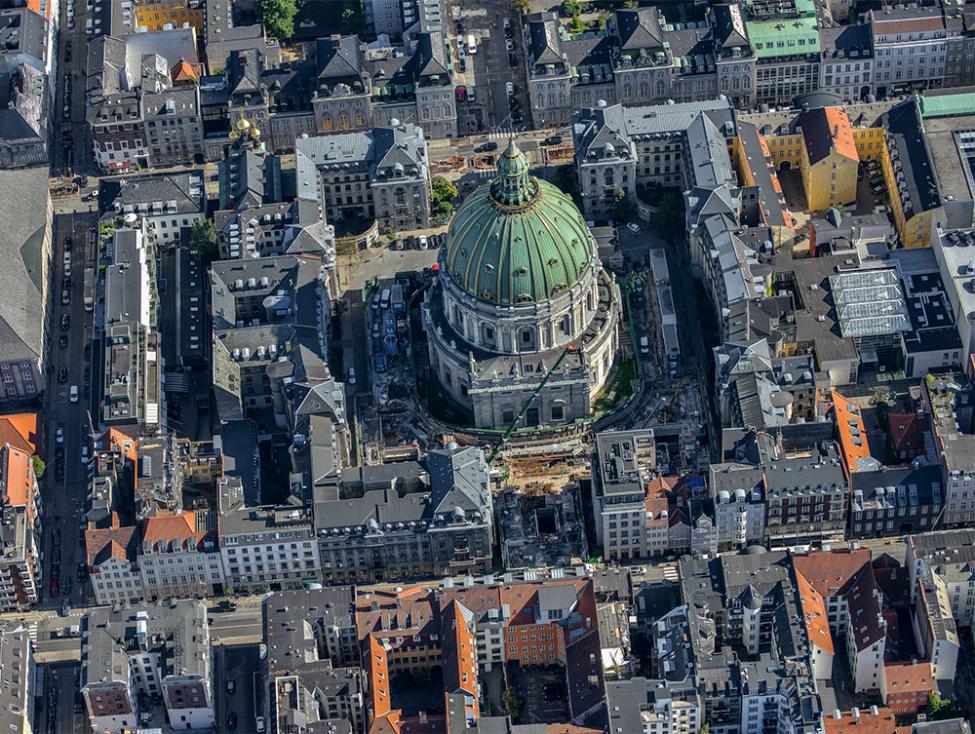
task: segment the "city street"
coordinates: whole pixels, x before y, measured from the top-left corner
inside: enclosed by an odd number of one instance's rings
[[[64,175],[70,171],[74,175],[96,173],[90,154],[91,148],[91,136],[85,113],[85,97],[87,53],[88,43],[84,26],[89,15],[85,0],[73,0],[74,28],[70,28],[68,14],[69,0],[61,0],[60,16],[62,20],[58,35],[57,86],[55,103],[51,117],[53,123],[51,175]],[[66,91],[68,95],[70,116],[67,120],[64,114]]]
[[[524,71],[524,55],[521,45],[520,16],[512,10],[509,0],[490,0],[481,7],[464,9],[459,24],[454,20],[454,27],[458,34],[458,44],[472,34],[477,40],[477,52],[465,60],[478,101],[467,106],[477,108],[472,117],[480,122],[480,126],[462,124],[461,132],[488,131],[502,131],[523,128],[530,122],[527,115],[529,109]],[[515,95],[526,118],[517,124],[511,120],[506,82],[514,83]],[[506,39],[504,20],[508,20],[511,39]],[[509,52],[517,62],[513,68],[509,63]],[[512,51],[507,51],[506,40],[510,40]]]

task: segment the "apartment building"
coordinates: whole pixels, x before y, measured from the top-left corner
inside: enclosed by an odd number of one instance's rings
[[[703,102],[683,103],[653,107],[638,107],[626,108],[620,105],[604,105],[578,110],[573,117],[573,134],[579,184],[586,216],[609,215],[619,191],[626,195],[635,194],[637,184],[653,184],[679,187],[683,189],[705,185],[704,179],[697,181],[698,172],[692,172],[691,152],[696,156],[706,156],[715,151],[714,144],[709,141],[703,149],[698,139],[693,146],[687,146],[687,136],[692,124],[702,116],[723,135],[733,136],[735,127],[734,110],[728,100],[715,99]]]
[[[20,434],[15,432],[0,447],[0,534],[3,544],[0,552],[0,608],[8,611],[23,610],[37,602],[40,596],[40,586],[43,580],[40,557],[41,539],[41,497],[33,465],[33,450]]]
[[[331,583],[369,582],[464,573],[484,573],[491,570],[494,541],[494,521],[487,466],[482,450],[476,448],[431,450],[421,462],[413,462],[340,468],[334,482],[319,482],[313,489],[313,511],[323,579]]]
[[[764,474],[761,467],[741,463],[730,462],[710,465],[708,471],[708,485],[714,506],[715,522],[718,533],[718,548],[723,551],[743,548],[749,545],[763,543],[765,535],[765,513]]]
[[[268,588],[274,590],[300,587],[305,582],[319,579],[321,564],[311,514],[307,508],[285,506],[279,507],[262,506],[258,507],[241,507],[235,510],[222,512],[218,522],[221,555],[226,588],[236,590]]]
[[[791,544],[806,538],[843,538],[847,526],[848,500],[848,485],[838,450],[834,442],[824,442],[804,450],[789,452],[782,451],[771,457],[765,467],[765,476],[767,511],[766,516],[766,537],[771,544]]]
[[[181,232],[206,215],[206,198],[202,169],[182,172],[103,179],[100,184],[100,199],[114,216],[137,215],[146,226],[156,244],[162,248],[180,243]]]
[[[963,373],[945,373],[931,376],[922,382],[925,407],[929,409],[935,446],[944,475],[944,509],[941,521],[944,527],[969,526],[975,519],[975,438],[975,394],[970,380]]]
[[[138,565],[138,553],[140,542],[140,528],[137,524],[123,526],[117,513],[112,513],[108,526],[99,528],[90,523],[85,532],[86,565],[91,586],[97,603],[107,605],[137,602],[145,599],[145,589]]]
[[[299,139],[296,144],[298,188],[319,192],[326,219],[335,224],[353,219],[376,220],[380,228],[399,231],[426,228],[430,222],[430,176],[426,142],[422,128],[414,124],[397,121],[396,125],[374,128],[369,132],[356,132]]]
[[[199,66],[196,49],[196,33],[193,27],[181,29],[123,35],[101,35],[94,40],[88,50],[88,93],[87,120],[92,132],[94,157],[103,171],[130,170],[139,166],[161,166],[193,163],[203,155],[203,129],[200,105]],[[124,63],[121,59],[133,59],[133,64]]]
[[[206,605],[193,599],[121,609],[102,607],[92,609],[82,620],[82,661],[79,686],[92,728],[98,731],[134,730],[139,724],[147,697],[161,701],[171,727],[185,730],[210,729],[216,726],[211,649]]]
[[[815,3],[810,0],[751,0],[743,4],[746,31],[756,58],[755,101],[773,104],[790,103],[796,97],[816,90],[819,86],[821,45]]]
[[[174,597],[211,596],[221,594],[223,585],[223,566],[216,535],[217,517],[212,511],[199,510],[168,514],[160,514],[144,519],[138,558],[138,565],[147,601]]]
[[[0,629],[0,724],[4,729],[17,734],[29,734],[38,728],[35,701],[40,694],[37,690],[38,673],[34,655],[34,644],[31,639],[31,633],[27,625],[15,622],[3,625]]]
[[[656,448],[652,429],[634,431],[610,431],[597,434],[593,466],[592,499],[596,525],[596,540],[606,560],[617,559],[630,560],[665,553],[667,545],[649,547],[647,527],[647,488],[656,470]]]
[[[946,77],[948,44],[944,13],[940,7],[893,7],[868,11],[866,21],[872,35],[875,60],[875,87],[878,94],[895,94],[942,86]]]
[[[334,722],[343,722],[356,732],[364,731],[364,690],[354,609],[354,591],[349,587],[280,592],[263,601],[264,641],[269,652],[264,662],[264,679],[268,688],[264,696],[265,710],[260,713],[271,725],[271,732],[288,730],[288,722],[297,717],[306,717],[310,724],[317,723],[324,728]]]

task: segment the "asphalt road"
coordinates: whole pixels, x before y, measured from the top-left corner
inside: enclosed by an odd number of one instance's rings
[[[52,175],[95,173],[94,163],[91,157],[91,134],[86,119],[85,93],[87,48],[88,44],[85,31],[85,23],[89,15],[85,0],[73,0],[74,28],[69,27],[68,16],[69,0],[60,0],[61,27],[58,36],[57,92],[52,117],[54,124],[51,167]],[[68,107],[70,118],[65,118],[66,91],[68,95]]]
[[[467,35],[474,35],[477,40],[477,53],[466,56],[467,77],[476,91],[477,102],[473,104],[461,103],[461,132],[496,131],[523,128],[528,120],[517,123],[511,121],[506,82],[514,82],[517,98],[526,117],[528,109],[524,56],[521,46],[520,16],[511,9],[510,0],[488,0],[478,7],[465,7],[459,22],[451,21],[458,43],[466,43]],[[510,38],[516,66],[510,66],[503,21],[507,18],[510,25]]]
[[[44,554],[44,583],[42,591],[43,606],[58,607],[66,599],[73,605],[85,603],[84,588],[76,579],[78,565],[82,560],[79,520],[84,509],[87,489],[87,466],[82,464],[81,457],[84,427],[89,422],[88,409],[87,366],[90,361],[85,348],[90,344],[92,323],[91,314],[85,311],[83,300],[83,275],[85,267],[95,266],[87,247],[88,229],[96,224],[94,214],[57,215],[54,224],[54,247],[51,287],[54,292],[54,316],[48,344],[48,386],[44,400],[47,471],[42,481]],[[63,480],[58,480],[56,431],[59,426],[63,429]],[[70,273],[70,304],[64,307],[61,299],[62,283]],[[64,259],[65,244],[69,236],[73,241],[71,269],[66,271]],[[51,583],[56,575],[62,587],[71,586],[70,594],[52,595]],[[78,385],[79,402],[71,403],[69,397],[71,385]],[[59,374],[62,367],[67,370],[67,379],[60,383]],[[69,318],[68,329],[61,328],[64,314]],[[62,336],[67,336],[67,345],[61,348],[59,341]]]
[[[214,648],[214,689],[216,709],[216,722],[218,731],[227,731],[252,732],[256,730],[255,716],[263,709],[262,701],[255,697],[261,686],[261,678],[259,672],[261,665],[259,644],[247,644],[245,645],[222,645]],[[232,712],[236,718],[235,726],[231,730],[229,716]],[[233,681],[234,688],[232,694],[228,688],[228,681]]]

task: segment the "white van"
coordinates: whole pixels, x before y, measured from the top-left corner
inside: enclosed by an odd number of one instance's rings
[[[643,355],[648,355],[650,350],[649,349],[649,341],[647,336],[641,336],[639,343],[640,353]]]
[[[79,399],[79,393],[77,385],[71,385],[69,393],[70,403],[77,403]]]
[[[475,36],[472,34],[467,35],[467,51],[469,55],[475,55],[477,52],[477,45]]]

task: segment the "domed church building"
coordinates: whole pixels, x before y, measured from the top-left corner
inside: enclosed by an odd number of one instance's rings
[[[530,175],[527,158],[512,141],[498,159],[496,180],[478,187],[461,205],[450,226],[445,247],[441,250],[436,283],[428,290],[423,310],[432,367],[446,391],[472,411],[478,428],[507,428],[551,368],[558,365],[521,423],[526,426],[559,424],[590,416],[593,398],[606,382],[617,350],[620,301],[618,288],[601,267],[593,238],[573,200],[556,187]]]

